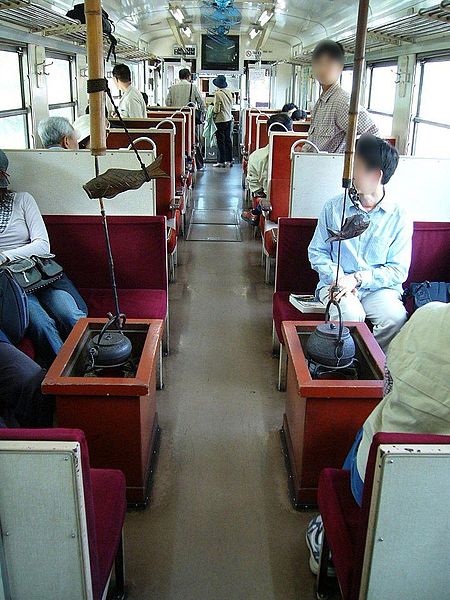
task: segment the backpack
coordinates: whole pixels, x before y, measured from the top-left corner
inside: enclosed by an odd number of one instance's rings
[[[446,303],[450,303],[450,283],[440,282],[432,282],[427,281],[420,283],[414,283],[410,284],[409,288],[404,291],[403,299],[413,298],[413,309],[414,311],[430,302],[436,301]]]
[[[28,303],[26,294],[24,290],[9,272],[5,269],[0,269],[0,328],[6,335],[13,344],[19,343],[23,338],[29,323]]]
[[[110,47],[106,61],[108,62],[112,54],[116,63],[116,53],[117,39],[113,36],[114,28],[114,24],[106,11],[102,8],[102,24],[103,34],[110,40]],[[72,9],[67,12],[66,16],[74,20],[78,20],[81,24],[85,24],[86,20],[84,10],[84,3],[80,3],[75,5]]]

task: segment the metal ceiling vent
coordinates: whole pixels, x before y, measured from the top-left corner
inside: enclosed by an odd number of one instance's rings
[[[229,43],[227,37],[232,28],[240,24],[242,17],[241,12],[234,5],[234,0],[203,0],[201,11],[202,23],[209,36],[218,43],[223,44]]]

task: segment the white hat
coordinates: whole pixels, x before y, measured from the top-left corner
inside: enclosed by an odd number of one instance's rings
[[[90,137],[90,116],[86,114],[77,118],[73,124],[75,131],[77,140],[79,143],[86,139],[86,138]]]

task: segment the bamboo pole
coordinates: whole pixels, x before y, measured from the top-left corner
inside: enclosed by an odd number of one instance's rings
[[[353,174],[354,153],[355,149],[361,92],[365,63],[365,57],[369,4],[369,0],[359,0],[359,6],[356,39],[354,61],[352,91],[350,103],[348,128],[347,133],[343,177],[343,188],[347,189],[351,186]]]
[[[86,19],[88,71],[89,80],[99,80],[104,78],[103,34],[102,21],[102,13],[101,0],[85,0],[84,7]],[[106,154],[105,100],[105,91],[89,92],[90,135],[90,140],[91,154],[94,156],[102,156]]]

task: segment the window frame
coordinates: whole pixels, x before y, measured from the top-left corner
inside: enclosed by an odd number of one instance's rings
[[[50,117],[52,112],[50,111],[63,108],[72,108],[72,121],[76,120],[78,101],[76,83],[74,74],[76,71],[76,59],[75,55],[65,54],[56,52],[46,49],[46,59],[66,60],[69,64],[70,95],[71,100],[67,102],[52,104],[48,103],[48,109]]]
[[[420,124],[430,125],[442,129],[446,129],[450,130],[450,124],[448,124],[421,118],[420,113],[424,78],[425,66],[427,63],[438,62],[450,62],[450,53],[446,54],[417,56],[416,69],[420,67],[419,84],[418,82],[419,89],[418,89],[415,113],[412,117],[413,128],[411,142],[411,154],[412,156],[416,155],[416,149],[419,127]]]
[[[26,50],[20,45],[13,45],[1,43],[0,46],[0,51],[13,53],[17,54],[18,58],[20,82],[20,88],[22,104],[21,108],[2,110],[0,110],[0,119],[16,116],[22,116],[24,124],[24,131],[26,143],[26,149],[30,148],[30,135],[31,131],[30,126],[30,119],[31,111],[30,107],[27,103],[25,80],[26,60],[25,54]]]
[[[395,110],[395,106],[392,111],[394,112],[390,113],[374,110],[370,108],[372,94],[373,80],[373,75],[374,69],[378,68],[387,67],[398,67],[398,62],[396,61],[388,60],[390,61],[374,62],[367,64],[367,70],[369,73],[368,77],[369,79],[369,84],[367,94],[367,109],[368,113],[373,114],[389,117],[393,119]]]

